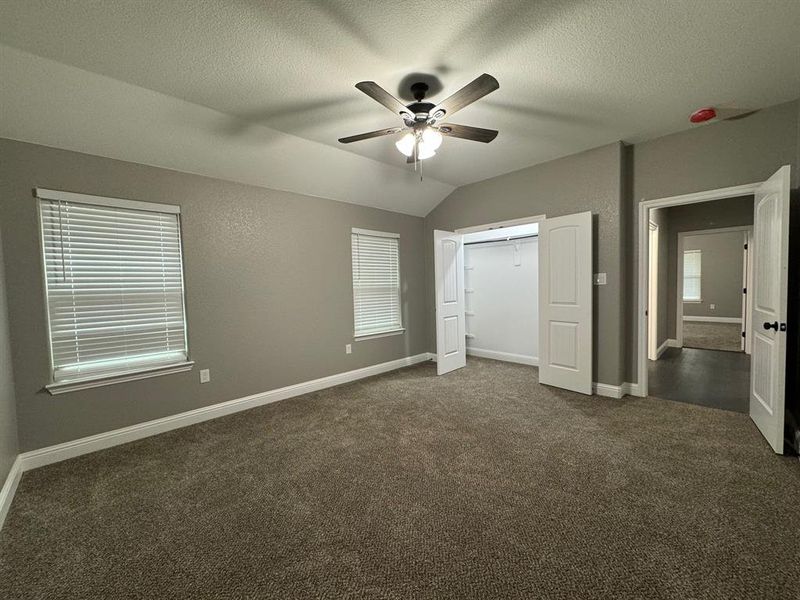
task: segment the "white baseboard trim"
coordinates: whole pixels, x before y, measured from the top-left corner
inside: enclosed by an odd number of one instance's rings
[[[638,384],[636,383],[625,382],[618,386],[596,382],[592,384],[594,393],[601,396],[619,399],[626,395],[641,396],[640,388]]]
[[[530,356],[476,348],[467,348],[466,353],[467,355],[509,362],[534,366],[538,366],[539,362],[538,357],[534,357]]]
[[[19,455],[15,460],[4,483],[0,492],[0,529],[2,529],[3,524],[8,513],[15,493],[23,472],[22,463]]]
[[[671,338],[666,341],[669,348],[670,347],[680,348],[683,346],[682,345],[677,339]]]
[[[683,319],[684,322],[701,322],[724,323],[734,323],[741,324],[742,320],[741,317],[726,317],[704,316],[684,316]]]
[[[667,349],[669,346],[670,339],[666,339],[657,349],[656,352],[656,359],[659,359]]]
[[[86,454],[216,418],[286,399],[380,374],[429,360],[428,352],[288,386],[204,407],[162,418],[32,451],[23,453],[18,457],[22,471],[26,471]]]
[[[628,395],[642,397],[641,389],[638,383],[624,382],[621,387],[624,395]]]
[[[601,396],[619,399],[623,397],[624,393],[623,386],[618,386],[595,382],[592,385],[594,393]]]

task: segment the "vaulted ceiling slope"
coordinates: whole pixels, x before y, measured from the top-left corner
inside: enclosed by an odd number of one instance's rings
[[[276,189],[379,208],[423,217],[455,188],[427,176],[421,182],[418,174],[329,146],[259,125],[248,125],[224,113],[170,96],[0,45],[0,70],[4,84],[0,86],[0,137],[8,138]],[[233,138],[226,132],[231,126],[242,127],[241,133]]]
[[[800,3],[796,0],[735,0],[704,2],[693,0],[616,0],[608,3],[583,0],[375,0],[173,0],[166,2],[72,0],[68,3],[22,0],[0,0],[0,33],[3,76],[0,135],[422,215],[458,186],[619,140],[635,142],[688,128],[687,114],[701,105],[758,109],[800,96]],[[499,129],[501,134],[489,145],[448,138],[436,158],[426,161],[423,183],[387,137],[341,146],[338,137],[396,125],[393,115],[352,87],[359,80],[374,80],[408,102],[409,74],[422,73],[442,89],[433,98],[442,99],[484,71],[500,80],[500,89],[457,114],[456,123]]]

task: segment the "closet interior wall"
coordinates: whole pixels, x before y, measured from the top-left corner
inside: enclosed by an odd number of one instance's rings
[[[538,364],[538,237],[534,234],[506,240],[471,242],[467,241],[465,245],[465,265],[467,354],[533,365]]]

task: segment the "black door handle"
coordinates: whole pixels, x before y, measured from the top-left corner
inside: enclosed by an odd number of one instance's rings
[[[765,330],[773,329],[778,332],[779,324],[776,320],[774,323],[764,322],[763,326]]]

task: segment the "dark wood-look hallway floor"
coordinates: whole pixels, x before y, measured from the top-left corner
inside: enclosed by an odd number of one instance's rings
[[[744,353],[690,348],[668,348],[659,360],[649,362],[649,396],[733,411],[748,414],[749,408],[750,356]]]

